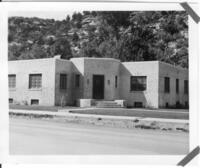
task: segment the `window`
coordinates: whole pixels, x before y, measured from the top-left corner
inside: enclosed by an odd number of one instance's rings
[[[165,93],[169,93],[170,91],[170,78],[169,77],[165,77],[165,84],[164,85]]]
[[[185,108],[188,108],[189,106],[188,101],[185,101]]]
[[[142,108],[143,107],[143,103],[141,102],[134,102],[134,107],[138,108]]]
[[[60,74],[60,89],[65,90],[67,89],[67,74]]]
[[[13,75],[8,75],[9,88],[15,88],[16,86],[16,75],[12,74]]]
[[[176,101],[176,108],[180,108],[181,106],[180,102],[178,101]]]
[[[38,105],[39,104],[39,100],[37,99],[31,99],[31,105]]]
[[[179,91],[179,79],[176,79],[176,92],[178,95]]]
[[[131,76],[130,85],[130,90],[133,91],[142,91],[146,90],[146,76]]]
[[[188,94],[188,80],[184,80],[184,93],[187,94]]]
[[[87,83],[89,86],[89,79],[87,79]]]
[[[12,104],[13,103],[13,99],[11,98],[9,98],[9,103]]]
[[[80,87],[80,75],[78,74],[76,74],[75,79],[75,87],[78,88]]]
[[[41,88],[42,76],[42,74],[30,74],[29,77],[29,86],[30,90],[32,88]]]
[[[119,87],[118,86],[118,76],[115,76],[115,88]]]

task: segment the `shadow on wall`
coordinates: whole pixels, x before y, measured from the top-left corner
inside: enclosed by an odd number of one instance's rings
[[[185,101],[185,104],[181,104],[178,100],[174,105],[169,105],[168,102],[166,103],[164,107],[160,107],[163,108],[176,109],[189,109],[189,106],[188,101]]]
[[[83,98],[83,93],[84,89],[83,91],[84,81],[84,77],[83,75],[77,67],[73,64],[73,71],[71,81],[71,91],[72,93],[71,97],[73,104],[73,105],[77,105],[77,99],[79,99]]]
[[[59,78],[59,75],[57,75],[56,88],[58,88],[59,90],[56,94],[56,101],[55,105],[58,106],[75,106],[76,104],[76,99],[78,99],[82,97],[83,95],[83,76],[79,70],[73,65],[72,70],[71,72],[67,74],[67,90],[64,90],[60,89]]]
[[[170,104],[169,98],[170,100],[169,94],[168,97],[169,97],[166,101],[166,95],[164,96],[161,94],[159,98],[159,101],[162,102],[160,106],[159,104],[159,108],[163,108],[174,109],[189,109],[189,103],[187,99],[183,100],[184,101],[180,101],[180,99],[177,100]],[[184,99],[184,97],[181,98]]]
[[[133,74],[122,64],[121,63],[120,76],[120,89],[119,94],[121,99],[125,99],[127,102],[127,108],[133,108],[131,107],[140,108],[144,107],[149,108],[153,107],[153,106],[150,101],[151,100],[147,100],[146,96],[147,90],[145,91],[131,91],[131,76],[141,76],[141,74]]]

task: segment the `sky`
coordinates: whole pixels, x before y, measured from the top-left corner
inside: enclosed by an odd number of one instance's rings
[[[9,17],[14,16],[32,17],[36,17],[46,19],[50,19],[61,20],[66,19],[66,16],[69,15],[71,16],[75,11],[67,11],[51,12],[53,11],[49,12],[47,12],[41,11],[43,12],[38,12],[26,11],[28,12],[23,11],[20,11],[16,12],[11,12],[9,13]]]

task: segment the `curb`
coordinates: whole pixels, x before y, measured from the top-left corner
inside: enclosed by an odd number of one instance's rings
[[[55,121],[62,122],[68,122],[82,124],[88,124],[92,125],[103,126],[123,128],[133,128],[148,129],[155,130],[170,131],[174,131],[189,132],[189,122],[188,120],[180,121],[182,120],[168,119],[149,118],[133,117],[115,116],[95,115],[77,114],[73,114],[65,112],[53,112],[37,111],[29,110],[31,111],[23,110],[10,110],[9,114],[12,116],[17,116],[33,118],[47,119],[51,119]]]
[[[94,118],[98,119],[99,118],[105,119],[122,120],[138,120],[136,119],[143,121],[154,121],[166,123],[176,123],[189,124],[189,120],[175,119],[167,119],[159,118],[139,117],[117,116],[102,115],[92,114],[83,114],[73,113],[69,113],[70,109],[68,111],[58,112],[41,111],[31,110],[21,110],[9,109],[9,113],[21,114],[40,115],[45,115],[65,117],[73,117]]]

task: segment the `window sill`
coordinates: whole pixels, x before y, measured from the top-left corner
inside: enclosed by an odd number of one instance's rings
[[[9,88],[9,91],[16,91],[16,88]]]
[[[146,92],[148,90],[143,90],[145,91],[130,91],[130,93],[132,93],[137,92],[135,93],[142,92]]]
[[[42,88],[30,88],[27,90],[32,91],[42,91]]]
[[[58,89],[62,92],[65,92],[69,89]]]

